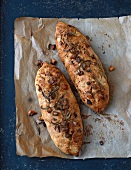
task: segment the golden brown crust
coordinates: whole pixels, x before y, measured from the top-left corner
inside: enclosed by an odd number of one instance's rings
[[[67,154],[78,156],[79,152],[80,149],[82,145],[83,131],[82,120],[80,114],[80,110],[77,102],[75,97],[70,88],[70,87],[62,73],[54,66],[45,62],[44,62],[42,67],[38,70],[37,75],[35,81],[36,90],[39,102],[41,108],[42,116],[46,124],[48,130],[52,139],[57,147],[63,152]]]
[[[58,22],[56,26],[56,48],[57,46],[58,53],[66,68],[83,102],[89,107],[93,110],[98,113],[101,113],[105,108],[108,103],[109,99],[109,88],[104,70],[99,58],[98,57],[94,52],[91,47],[87,40],[82,33],[79,32],[76,28],[72,26],[62,22]]]

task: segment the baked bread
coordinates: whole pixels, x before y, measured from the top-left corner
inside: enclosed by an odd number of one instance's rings
[[[82,120],[80,114],[80,110],[78,104],[74,95],[71,90],[70,86],[61,72],[61,71],[54,66],[45,62],[44,62],[41,68],[38,70],[35,81],[36,91],[41,109],[42,117],[43,118],[45,122],[50,135],[55,144],[62,152],[76,156],[78,156],[81,145],[82,147],[83,129]]]
[[[108,103],[109,99],[109,87],[107,82],[107,78],[100,60],[96,54],[95,54],[87,40],[83,34],[79,32],[76,28],[72,26],[62,22],[58,22],[56,26],[56,31],[55,35],[56,39],[56,45],[58,52],[58,53],[66,68],[81,98],[85,105],[86,105],[94,111],[98,113],[102,113],[103,109],[104,110]]]

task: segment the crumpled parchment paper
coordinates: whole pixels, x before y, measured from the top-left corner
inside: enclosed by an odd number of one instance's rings
[[[35,122],[41,114],[35,90],[35,77],[38,69],[34,64],[35,60],[39,59],[50,62],[50,59],[57,59],[57,66],[63,73],[67,79],[80,105],[82,120],[83,118],[84,132],[83,145],[78,159],[93,158],[131,157],[131,16],[125,16],[127,17],[114,18],[92,19],[78,19],[28,18],[17,18],[15,21],[15,31],[14,35],[15,41],[15,62],[14,73],[16,96],[15,100],[16,102],[16,113],[17,117],[16,124],[16,146],[18,155],[26,155],[30,157],[40,157],[55,156],[65,158],[70,158],[74,159],[75,157],[63,154],[53,143],[47,130],[43,125],[39,125],[40,129],[40,135]],[[66,70],[58,55],[57,51],[48,50],[48,44],[55,44],[55,26],[58,21],[63,21],[78,28],[86,37],[88,35],[89,42],[97,55],[98,55],[102,62],[108,79],[110,90],[110,101],[103,115],[97,115],[81,102],[77,93],[74,88]],[[30,118],[27,113],[31,109],[35,110],[38,114]],[[112,64],[115,68],[114,72],[109,72],[109,68]]]

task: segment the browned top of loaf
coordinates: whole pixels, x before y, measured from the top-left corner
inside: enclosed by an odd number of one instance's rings
[[[89,107],[96,112],[101,113],[105,108],[109,100],[109,87],[107,82],[107,78],[100,60],[96,54],[95,54],[87,40],[83,34],[74,27],[72,26],[62,22],[58,22],[56,26],[56,46],[60,57],[65,65],[72,80],[83,102]]]
[[[63,152],[67,154],[71,154],[77,156],[82,145],[83,131],[83,127],[81,118],[80,114],[80,110],[78,104],[74,95],[71,90],[69,85],[65,78],[59,69],[58,69],[54,66],[45,62],[44,62],[42,67],[38,70],[35,82],[37,95],[39,100],[39,103],[41,108],[42,116],[46,124],[48,130],[52,139],[57,147]]]

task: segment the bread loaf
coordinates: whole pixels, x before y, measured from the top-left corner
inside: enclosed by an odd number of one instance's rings
[[[64,153],[73,155],[78,156],[81,145],[82,147],[83,129],[82,120],[80,114],[80,110],[78,104],[74,95],[72,92],[70,87],[65,78],[59,69],[58,69],[54,66],[45,62],[44,62],[41,68],[38,70],[35,81],[36,91],[41,109],[42,117],[43,118],[45,122],[50,135],[56,146]]]
[[[56,26],[56,31],[55,35],[56,39],[56,45],[58,52],[58,53],[66,68],[81,98],[85,105],[86,105],[94,111],[98,113],[102,113],[103,109],[104,110],[108,103],[109,99],[109,87],[107,82],[107,78],[104,71],[101,61],[92,49],[90,45],[84,35],[74,27],[65,23],[61,22],[58,22]]]

